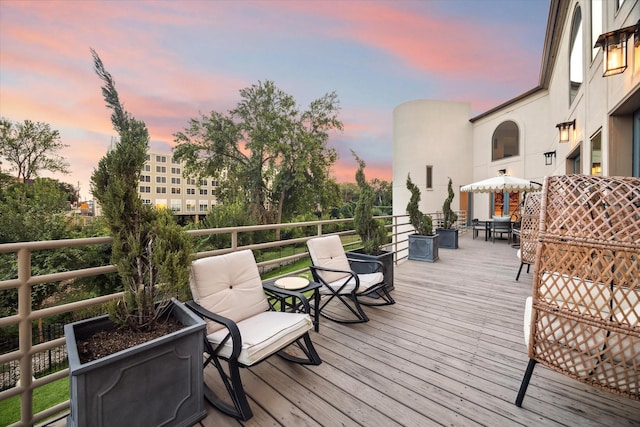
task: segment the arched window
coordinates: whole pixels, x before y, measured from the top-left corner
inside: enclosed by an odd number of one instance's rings
[[[514,121],[505,121],[499,125],[493,133],[492,142],[492,161],[499,160],[505,158],[519,155],[519,132],[518,127]]]
[[[571,30],[571,37],[569,57],[569,70],[570,92],[570,104],[573,102],[583,81],[583,47],[582,22],[581,11],[580,7],[576,7],[573,16]]]

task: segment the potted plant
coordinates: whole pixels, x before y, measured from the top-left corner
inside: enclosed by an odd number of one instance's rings
[[[430,215],[425,214],[419,210],[419,204],[421,197],[420,190],[412,181],[409,174],[407,175],[406,186],[411,193],[411,197],[407,205],[406,211],[409,215],[410,222],[417,233],[408,235],[408,259],[421,261],[434,262],[439,258],[438,253],[438,243],[439,235],[433,233],[432,219]]]
[[[360,236],[363,245],[362,249],[349,251],[349,257],[359,259],[374,259],[381,262],[385,268],[385,273],[384,280],[387,285],[386,289],[390,291],[394,289],[393,281],[394,271],[393,251],[383,250],[383,246],[389,242],[389,238],[386,227],[382,221],[373,218],[373,206],[375,199],[375,193],[372,187],[366,180],[364,170],[366,163],[358,157],[356,153],[352,150],[352,154],[358,163],[358,168],[356,172],[356,181],[360,191],[354,212],[353,220],[356,233]],[[368,271],[356,271],[356,273],[368,273]]]
[[[140,172],[146,159],[149,137],[146,125],[132,117],[121,105],[112,77],[105,69],[96,52],[92,50],[96,72],[104,82],[102,92],[108,107],[113,110],[111,120],[119,136],[117,143],[100,161],[91,178],[93,195],[101,205],[103,214],[113,237],[111,261],[116,265],[124,287],[124,297],[112,304],[109,315],[65,325],[65,335],[69,359],[71,411],[68,426],[100,425],[105,426],[136,425],[191,426],[206,416],[203,398],[203,371],[202,366],[204,322],[175,298],[186,296],[192,252],[189,238],[174,221],[170,212],[144,205],[137,192]],[[105,345],[110,347],[126,341],[126,348],[105,356],[102,352]],[[95,357],[84,357],[86,348],[94,353]],[[136,340],[143,343],[131,346]]]
[[[436,229],[437,234],[441,235],[439,243],[441,248],[454,249],[458,249],[458,230],[454,228],[455,223],[458,217],[456,213],[451,208],[451,203],[455,195],[452,188],[452,181],[449,177],[448,186],[448,194],[443,205],[443,227]]]

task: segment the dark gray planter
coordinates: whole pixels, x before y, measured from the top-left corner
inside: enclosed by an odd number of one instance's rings
[[[113,328],[113,322],[104,316],[65,325],[65,336],[68,354],[70,375],[70,397],[71,411],[67,422],[68,426],[98,426],[102,427],[141,426],[191,426],[207,416],[203,396],[203,332],[206,324],[178,301],[174,299],[171,306],[171,316],[185,325],[184,329],[88,363],[80,364],[76,341],[90,335],[96,331]]]
[[[435,262],[439,257],[438,253],[439,243],[439,235],[437,234],[428,236],[426,235],[412,234],[408,236],[408,259],[413,260],[431,262]]]
[[[371,255],[363,253],[361,249],[357,250],[347,252],[347,257],[362,260],[371,260],[380,261],[384,265],[385,271],[384,279],[386,284],[386,289],[391,292],[394,288],[393,280],[394,274],[394,268],[393,251],[384,251],[378,255]],[[352,266],[354,273],[363,274],[374,272],[364,268],[366,265],[353,264]]]
[[[449,249],[458,249],[458,229],[447,229],[437,228],[436,233],[440,235],[439,242],[439,247]]]

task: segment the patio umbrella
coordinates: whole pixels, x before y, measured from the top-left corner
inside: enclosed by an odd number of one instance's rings
[[[542,185],[536,182],[524,179],[506,175],[502,175],[493,177],[460,187],[460,191],[467,192],[487,193],[509,191],[507,192],[522,191],[533,191],[541,189]]]

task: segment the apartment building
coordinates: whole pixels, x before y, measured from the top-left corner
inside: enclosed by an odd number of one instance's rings
[[[199,181],[191,178],[186,178],[182,175],[184,168],[184,163],[174,160],[172,154],[160,153],[147,153],[147,159],[140,174],[139,193],[143,203],[160,208],[171,209],[176,215],[185,216],[205,216],[216,204],[216,199],[213,193],[219,182],[210,178],[206,178]]]

